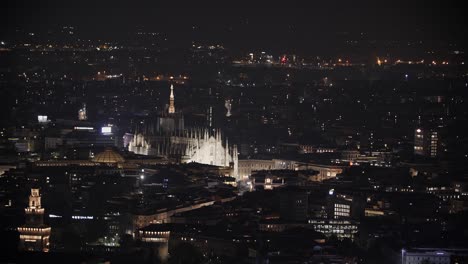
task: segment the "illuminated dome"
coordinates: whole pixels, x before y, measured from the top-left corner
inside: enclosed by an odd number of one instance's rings
[[[121,163],[125,161],[123,157],[120,154],[109,148],[105,150],[105,151],[98,154],[92,159],[93,162],[104,163]]]

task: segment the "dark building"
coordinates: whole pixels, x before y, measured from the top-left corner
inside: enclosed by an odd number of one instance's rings
[[[308,217],[308,191],[296,188],[289,188],[289,187],[280,191],[280,214],[281,218],[287,221],[294,221],[299,222],[306,221]]]

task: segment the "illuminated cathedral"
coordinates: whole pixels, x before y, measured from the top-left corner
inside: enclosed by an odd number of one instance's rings
[[[138,125],[131,141],[128,146],[128,150],[137,154],[146,155],[172,157],[179,158],[180,162],[185,163],[194,162],[218,166],[231,167],[231,176],[237,178],[238,174],[238,153],[236,145],[229,146],[228,139],[223,137],[221,130],[217,129],[201,128],[185,128],[183,115],[175,110],[173,86],[171,84],[170,103],[168,111],[162,113],[154,120]]]

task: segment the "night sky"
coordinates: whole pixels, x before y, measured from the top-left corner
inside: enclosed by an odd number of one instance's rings
[[[34,30],[44,30],[55,25],[72,25],[89,34],[101,37],[126,37],[125,32],[132,32],[137,28],[172,33],[172,38],[185,37],[190,34],[198,34],[210,40],[233,42],[250,41],[258,41],[266,45],[272,42],[285,42],[297,44],[301,42],[312,43],[316,40],[325,39],[341,34],[360,35],[362,31],[370,38],[389,40],[421,39],[427,41],[447,40],[461,42],[467,33],[460,1],[372,1],[368,0],[350,1],[305,1],[301,3],[293,1],[284,1],[280,4],[264,1],[211,1],[193,1],[188,4],[183,2],[138,0],[132,1],[92,1],[88,0],[74,1],[19,1],[7,1],[2,10],[2,33],[13,34],[16,28],[24,28]]]

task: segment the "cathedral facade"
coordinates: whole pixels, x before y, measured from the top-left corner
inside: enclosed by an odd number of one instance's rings
[[[223,136],[221,130],[217,129],[201,128],[184,128],[184,122],[183,115],[175,111],[173,87],[171,84],[171,89],[169,111],[160,115],[154,120],[138,126],[128,146],[128,150],[137,154],[146,155],[172,157],[178,158],[183,163],[194,162],[216,166],[231,167],[231,176],[238,178],[238,153],[236,145],[229,146],[228,139]]]

